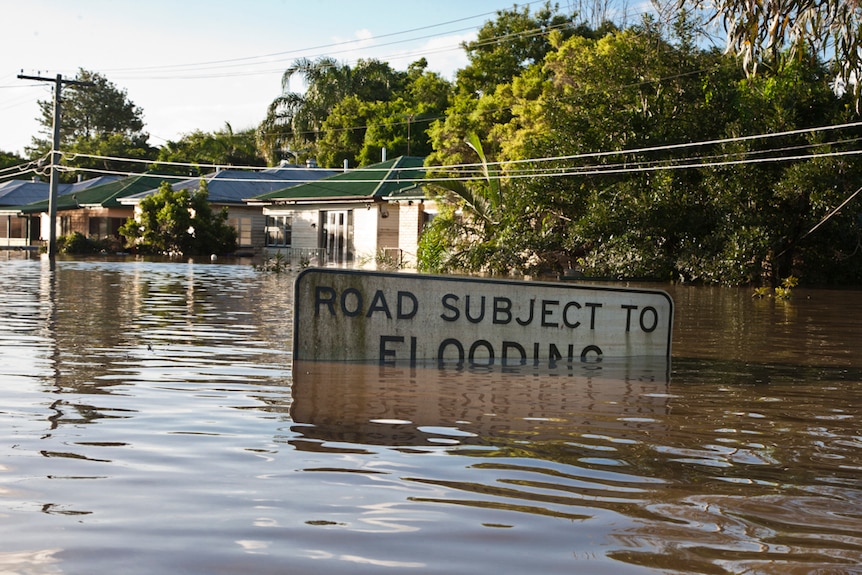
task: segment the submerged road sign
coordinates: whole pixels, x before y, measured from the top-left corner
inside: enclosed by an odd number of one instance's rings
[[[561,283],[537,282],[315,268],[302,271],[295,282],[294,360],[306,360],[404,362],[434,361],[484,363],[519,363],[539,361],[585,361],[599,358],[664,357],[670,360],[674,303],[665,291]]]

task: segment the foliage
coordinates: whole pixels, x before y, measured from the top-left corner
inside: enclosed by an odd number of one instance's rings
[[[862,64],[862,9],[857,1],[829,0],[754,2],[747,0],[677,0],[680,5],[687,4],[710,11],[714,20],[720,20],[727,33],[727,49],[741,56],[744,69],[752,74],[765,62],[791,61],[798,57],[805,57],[809,52],[830,54],[833,68],[843,88],[852,89],[858,106],[862,92],[862,84],[858,80]]]
[[[60,147],[64,154],[63,164],[69,168],[130,171],[141,166],[136,163],[104,158],[123,158],[152,159],[157,151],[148,144],[148,135],[143,130],[144,126],[142,110],[129,100],[125,91],[118,88],[104,76],[81,68],[76,79],[82,82],[93,82],[93,86],[70,84],[62,88]],[[44,137],[33,137],[31,147],[27,148],[27,153],[33,158],[49,153],[52,147],[53,121],[53,99],[39,101],[40,114],[38,118]],[[103,158],[76,157],[75,153],[102,157]]]
[[[8,152],[0,151],[0,169],[16,166],[21,164],[26,163],[26,160],[16,154]]]
[[[282,93],[270,104],[266,117],[258,128],[258,144],[270,163],[277,163],[288,150],[314,154],[326,120],[339,102],[350,95],[364,102],[388,101],[402,87],[405,73],[395,71],[386,63],[374,59],[364,60],[360,59],[354,67],[339,63],[332,58],[324,57],[316,60],[304,58],[298,60],[284,72],[282,79]],[[307,87],[303,94],[290,90],[291,81],[298,76]]]
[[[462,44],[469,61],[468,65],[457,72],[457,84],[460,90],[470,94],[484,94],[493,93],[498,85],[509,82],[530,66],[541,63],[551,47],[548,33],[555,31],[564,38],[572,35],[577,28],[573,16],[561,14],[558,7],[548,2],[532,15],[528,5],[521,9],[516,5],[510,9],[497,11],[496,19],[486,22],[479,31],[475,40]]]
[[[807,231],[857,188],[862,167],[857,155],[826,156],[854,150],[851,130],[833,132],[829,141],[799,129],[849,123],[848,100],[832,93],[829,70],[810,53],[757,76],[746,79],[731,57],[696,47],[696,24],[683,12],[670,30],[649,19],[627,30],[613,30],[599,38],[587,33],[554,38],[541,66],[531,66],[477,98],[458,93],[444,120],[431,129],[435,151],[428,163],[461,164],[477,161],[466,134],[475,131],[499,164],[506,191],[502,209],[485,218],[487,184],[475,202],[476,183],[450,189],[447,206],[428,228],[419,259],[425,269],[442,270],[545,273],[577,267],[590,276],[695,281],[729,284],[764,283],[773,287],[790,275],[818,283],[862,281],[862,249],[859,209],[845,209],[812,234]],[[785,135],[758,139],[740,137],[769,133]],[[697,148],[683,143],[717,141]]]
[[[122,251],[122,245],[118,238],[114,237],[97,239],[86,237],[79,232],[73,232],[75,233],[57,238],[57,248],[59,253],[81,255],[110,252],[115,253]]]
[[[159,151],[156,163],[171,162],[186,164],[198,164],[224,166],[266,166],[266,161],[258,152],[256,145],[256,136],[254,128],[235,132],[229,123],[225,123],[224,129],[209,133],[198,130],[187,134],[177,141],[168,141]],[[157,165],[160,171],[173,172],[184,174],[190,172],[187,166],[172,169],[170,165]],[[201,176],[212,171],[210,167],[192,169],[193,175]]]
[[[142,161],[151,160],[156,156],[156,151],[146,143],[146,136],[141,136],[130,139],[127,135],[120,133],[113,133],[100,135],[88,138],[81,137],[73,144],[62,151],[67,152],[61,162],[63,166],[62,170],[69,174],[64,178],[70,182],[77,172],[84,171],[88,169],[128,173],[141,171]],[[98,157],[86,157],[82,155],[96,156]]]
[[[341,65],[330,59],[321,59],[317,61],[299,60],[284,73],[285,92],[273,102],[258,134],[270,162],[276,161],[284,154],[316,158],[321,166],[340,167],[346,160],[351,166],[364,165],[380,161],[381,150],[385,148],[390,156],[404,155],[425,156],[432,150],[427,130],[431,122],[442,116],[449,103],[452,85],[435,73],[426,71],[427,61],[423,58],[411,64],[406,72],[396,72],[386,64],[373,60],[360,60],[355,67]],[[309,87],[303,95],[288,91],[290,79],[300,74]]]
[[[451,208],[442,211],[431,223],[420,243],[419,259],[423,270],[435,272],[470,271],[481,271],[491,273],[505,273],[522,264],[525,258],[523,242],[509,236],[512,212],[509,208],[509,195],[496,170],[490,167],[480,140],[476,134],[469,134],[467,144],[480,159],[481,180],[466,182],[456,180],[439,182],[428,186],[442,194],[437,200],[442,203],[449,202]],[[437,249],[429,243],[433,240],[447,246],[446,250]]]
[[[19,176],[22,172],[17,170],[3,171],[7,168],[12,168],[18,166],[22,166],[28,162],[24,159],[16,154],[2,151],[0,151],[0,182]]]
[[[776,300],[787,300],[792,298],[792,289],[798,285],[798,278],[792,276],[782,279],[781,285],[776,286],[773,288],[763,286],[755,288],[752,297],[760,299],[773,297],[773,293]]]
[[[206,182],[202,180],[199,189],[190,191],[186,189],[174,190],[168,182],[163,182],[158,191],[140,201],[138,219],[130,219],[120,229],[120,233],[137,249],[146,253],[187,256],[230,253],[236,249],[236,232],[227,222],[227,207],[215,213],[209,203]]]
[[[362,146],[369,123],[375,116],[374,105],[363,101],[358,96],[350,95],[337,103],[323,124],[324,135],[319,142],[317,149],[317,160],[323,166],[338,166],[346,160],[349,165],[357,166],[358,162],[358,152]]]
[[[261,272],[280,274],[280,273],[292,271],[293,267],[290,259],[280,252],[277,252],[274,256],[265,258],[261,264],[255,264],[254,269]],[[297,266],[301,269],[307,268],[311,263],[308,259],[302,258]]]

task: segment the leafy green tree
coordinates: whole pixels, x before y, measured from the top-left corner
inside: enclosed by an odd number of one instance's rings
[[[370,104],[372,112],[367,121],[367,128],[357,160],[360,166],[379,161],[381,149],[385,148],[390,156],[405,155],[424,157],[431,153],[432,147],[429,129],[432,123],[443,117],[449,104],[453,89],[451,84],[436,73],[427,71],[427,61],[423,58],[409,65],[403,90],[398,93],[390,101],[380,101]]]
[[[433,149],[428,162],[434,164],[453,164],[475,161],[475,156],[465,143],[469,133],[477,133],[486,145],[486,152],[495,156],[499,151],[502,135],[499,127],[507,125],[513,118],[512,86],[521,79],[529,78],[531,98],[535,98],[542,80],[548,78],[548,71],[544,66],[545,58],[556,50],[567,39],[576,37],[593,41],[617,30],[612,23],[604,21],[594,30],[582,22],[578,23],[578,15],[560,13],[558,5],[547,3],[533,15],[528,7],[497,11],[497,19],[487,22],[480,31],[476,41],[463,45],[471,62],[457,73],[456,92],[443,119],[433,123],[429,130]]]
[[[270,163],[276,163],[286,150],[307,150],[314,154],[326,120],[338,103],[346,97],[355,96],[361,101],[387,101],[402,88],[404,73],[396,72],[386,63],[375,60],[359,60],[353,68],[326,56],[317,60],[299,59],[284,72],[282,79],[282,93],[270,104],[266,117],[257,130],[259,145]],[[290,84],[298,76],[306,86],[305,93],[291,91]]]
[[[60,150],[68,155],[62,162],[69,167],[127,171],[140,165],[134,163],[98,158],[73,157],[75,153],[117,158],[153,159],[157,151],[148,144],[148,134],[143,131],[144,126],[142,110],[127,98],[126,91],[118,88],[105,77],[97,73],[80,69],[76,80],[92,82],[93,86],[67,85],[62,90]],[[42,137],[34,136],[27,152],[33,158],[51,151],[53,128],[53,99],[38,101],[41,114],[38,120],[42,127]]]
[[[548,35],[554,30],[566,37],[571,36],[578,27],[575,22],[575,15],[566,15],[559,12],[559,6],[547,2],[535,14],[531,14],[529,5],[519,9],[517,5],[510,9],[497,11],[496,19],[488,21],[479,31],[475,40],[463,44],[469,61],[468,65],[457,72],[457,84],[459,89],[472,94],[482,94],[493,93],[497,85],[507,83],[531,65],[540,64],[551,48]]]
[[[255,129],[249,129],[236,132],[228,122],[224,128],[211,133],[204,132],[199,130],[186,134],[178,141],[170,141],[160,148],[156,164],[167,162],[201,164],[207,166],[193,170],[197,176],[212,171],[211,165],[226,166],[266,166],[266,161],[257,151]],[[183,166],[172,171],[184,174],[189,172],[189,167]],[[170,165],[159,166],[159,170],[172,170]]]
[[[728,48],[741,57],[744,68],[750,73],[756,72],[757,68],[768,62],[781,64],[812,52],[828,54],[832,70],[840,81],[843,88],[853,91],[858,106],[862,92],[862,84],[858,81],[862,65],[862,10],[858,2],[845,0],[798,0],[767,2],[751,2],[747,0],[679,0],[678,4],[684,4],[703,9],[716,21],[720,20],[727,33]]]
[[[804,278],[807,283],[818,285],[858,285],[862,280],[862,206],[857,195],[862,177],[862,163],[844,158],[819,158],[790,167],[776,187],[776,195],[789,206],[802,207],[783,229],[790,231],[781,243],[783,247],[775,254],[779,267],[777,275],[782,279],[791,276]],[[824,146],[821,151],[832,150],[834,146]]]
[[[0,151],[0,169],[14,166],[26,163],[25,159],[13,153],[2,151]]]
[[[833,159],[827,156],[804,159],[806,155],[845,151],[848,144],[840,141],[850,136],[851,130],[832,134],[833,142],[804,133],[793,133],[764,142],[740,141],[722,146],[731,157],[785,156],[804,157],[792,161],[738,165],[705,172],[704,183],[716,214],[734,214],[717,221],[712,238],[719,255],[712,261],[729,261],[737,264],[717,266],[704,263],[704,274],[731,283],[761,282],[776,285],[791,274],[817,283],[827,281],[822,254],[828,254],[836,270],[845,269],[836,276],[849,277],[847,270],[857,265],[844,261],[837,254],[855,252],[855,210],[851,208],[818,233],[806,237],[806,231],[825,215],[829,205],[837,206],[849,193],[861,163],[855,158]],[[814,58],[790,61],[774,73],[762,74],[739,82],[736,86],[741,113],[738,122],[728,123],[729,135],[752,131],[783,133],[807,127],[848,122],[848,98],[836,98],[831,90],[827,69]],[[836,242],[834,225],[845,226],[846,238]]]
[[[317,160],[323,166],[331,167],[342,165],[345,160],[354,168],[361,163],[358,154],[362,147],[369,124],[376,116],[376,111],[373,103],[365,102],[355,95],[349,95],[336,104],[332,111],[323,123],[323,136],[318,143],[317,152]]]
[[[499,140],[491,136],[493,132],[511,121],[513,101],[511,84],[500,84],[492,94],[485,94],[477,97],[459,90],[453,97],[451,106],[447,109],[444,117],[431,123],[428,132],[433,151],[429,156],[428,162],[433,165],[442,165],[468,163],[479,161],[474,151],[466,143],[470,134],[477,134],[482,142],[487,153],[491,156],[499,154],[500,144]]]
[[[505,150],[508,157],[545,157],[576,156],[581,159],[566,160],[564,170],[584,176],[545,178],[535,184],[525,183],[525,191],[520,195],[544,221],[556,220],[558,245],[544,248],[567,266],[580,265],[596,276],[674,278],[676,256],[691,240],[709,232],[709,210],[705,209],[700,176],[696,170],[655,171],[656,165],[677,163],[675,152],[663,146],[716,137],[732,112],[734,97],[721,89],[728,77],[715,52],[700,52],[683,38],[677,47],[668,42],[650,19],[641,25],[594,40],[576,36],[560,44],[558,50],[548,55],[545,66],[551,77],[538,98],[518,120],[522,127]],[[548,170],[563,162],[546,162],[534,168]],[[641,152],[613,155],[607,151],[628,149]]]
[[[199,189],[190,191],[186,189],[173,190],[168,182],[163,182],[158,191],[140,201],[138,218],[127,221],[119,231],[134,248],[146,253],[187,256],[230,253],[236,249],[236,232],[227,222],[228,216],[227,207],[215,213],[209,203],[206,182],[202,180]]]
[[[552,32],[550,40],[554,50],[546,54],[543,69],[533,65],[507,84],[498,85],[494,94],[481,96],[475,109],[465,106],[467,114],[458,114],[453,106],[445,122],[437,125],[436,151],[430,162],[459,163],[472,160],[466,148],[455,139],[459,132],[481,126],[484,131],[483,141],[502,162],[519,161],[507,168],[506,175],[583,171],[587,176],[512,178],[507,184],[510,199],[495,233],[509,252],[499,265],[534,273],[554,271],[593,261],[627,275],[669,277],[674,251],[698,219],[684,218],[686,204],[696,211],[698,197],[687,190],[697,188],[697,177],[682,173],[664,179],[651,176],[649,172],[622,175],[611,165],[619,159],[602,154],[610,149],[656,146],[707,133],[712,122],[720,126],[722,116],[714,114],[705,122],[695,104],[703,100],[703,91],[715,88],[699,74],[690,73],[710,66],[688,44],[683,51],[668,44],[648,21],[640,28],[608,34],[598,41],[582,34],[568,38]],[[523,162],[522,158],[549,158],[587,155],[581,160]],[[664,159],[658,154],[643,154],[634,161],[654,162]],[[497,109],[496,121],[482,125],[495,114],[481,111]],[[670,233],[676,223],[681,225],[679,232]],[[713,94],[713,102],[721,101],[721,94]]]
[[[809,54],[775,66],[767,73],[746,79],[733,58],[696,47],[695,25],[684,12],[669,30],[646,18],[641,25],[595,38],[585,34],[565,39],[553,32],[542,67],[530,66],[492,93],[469,99],[460,92],[446,119],[432,130],[435,151],[429,163],[464,163],[476,160],[473,149],[457,137],[476,128],[487,151],[499,160],[507,197],[489,233],[463,196],[455,194],[432,225],[421,249],[422,264],[432,269],[460,266],[462,271],[525,271],[537,274],[577,266],[592,276],[643,277],[732,284],[777,283],[791,275],[819,282],[862,281],[859,209],[837,213],[814,232],[809,231],[858,188],[859,160],[853,155],[834,158],[813,156],[850,150],[849,131],[828,140],[803,133],[798,129],[850,122],[849,98],[837,97],[831,89],[829,68]],[[787,133],[778,139],[739,139],[752,134]],[[680,149],[681,143],[715,140],[725,143]],[[489,123],[480,108],[506,110]],[[772,156],[779,161],[757,161]]]
[[[317,159],[323,166],[340,166],[346,159],[350,165],[365,165],[379,161],[381,150],[385,148],[389,156],[407,155],[424,156],[431,152],[431,145],[428,129],[430,123],[444,115],[452,88],[450,83],[441,78],[438,74],[426,71],[427,61],[420,59],[410,65],[405,76],[395,84],[380,85],[378,89],[361,91],[346,96],[335,105],[323,124],[322,135],[317,146]]]
[[[367,165],[381,160],[381,150],[385,148],[389,157],[405,155],[424,156],[431,147],[426,137],[421,139],[421,121],[417,122],[417,115],[409,103],[401,98],[387,102],[379,102],[368,105],[373,114],[368,120],[368,126],[360,146],[357,161],[361,165]]]
[[[519,265],[523,243],[522,238],[512,242],[507,232],[512,228],[510,221],[513,215],[510,205],[512,199],[495,168],[490,167],[481,142],[476,134],[469,134],[466,143],[480,159],[482,179],[466,182],[456,180],[433,183],[428,186],[440,194],[438,201],[444,208],[434,219],[420,240],[419,254],[420,270],[434,272],[480,271],[494,273],[505,273]]]
[[[10,171],[4,169],[23,165],[28,162],[24,159],[16,154],[2,151],[0,151],[0,181],[4,181],[18,176],[21,173],[15,170]]]
[[[416,114],[440,114],[448,107],[453,87],[451,83],[443,78],[438,73],[427,71],[428,64],[426,58],[421,58],[409,65],[402,97],[409,102]]]

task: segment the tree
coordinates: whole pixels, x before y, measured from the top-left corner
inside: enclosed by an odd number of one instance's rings
[[[512,87],[518,78],[527,78],[533,91],[529,97],[536,98],[536,90],[541,90],[541,82],[549,76],[544,66],[545,58],[567,39],[577,37],[587,40],[594,40],[617,30],[612,23],[603,21],[599,28],[593,29],[582,23],[577,23],[577,14],[567,15],[559,12],[559,6],[547,3],[537,12],[531,15],[529,7],[498,11],[496,20],[488,21],[479,32],[477,40],[463,45],[468,54],[469,64],[457,73],[456,92],[442,120],[433,123],[429,130],[434,151],[430,154],[429,163],[436,164],[462,163],[477,160],[465,142],[469,133],[476,133],[485,144],[486,153],[496,156],[502,141],[491,133],[512,121]]]
[[[686,4],[712,12],[714,21],[720,19],[727,33],[728,49],[742,57],[744,69],[753,74],[764,61],[792,60],[799,55],[809,53],[829,55],[833,71],[845,90],[852,87],[858,107],[862,93],[862,84],[859,80],[862,72],[862,6],[857,0],[791,0],[764,2],[752,2],[748,0],[676,0],[680,6]]]
[[[0,151],[0,181],[12,178],[21,174],[20,170],[7,170],[7,168],[14,168],[27,163],[27,161],[16,154]]]
[[[828,138],[814,134],[792,134],[763,141],[732,142],[722,146],[723,152],[736,158],[809,154],[813,157],[793,161],[723,167],[704,172],[703,185],[710,203],[710,211],[725,216],[716,220],[710,240],[715,255],[712,261],[702,261],[696,265],[702,276],[726,283],[764,283],[776,285],[791,274],[819,284],[860,277],[861,258],[844,257],[857,252],[860,227],[856,216],[861,211],[850,206],[815,234],[807,235],[807,231],[858,187],[860,161],[852,157],[829,157],[830,152],[845,152],[848,144],[842,140],[852,137],[853,129],[832,132]],[[849,121],[848,98],[839,99],[832,93],[826,67],[814,57],[785,62],[777,71],[739,81],[735,88],[738,95],[739,117],[727,125],[728,135],[744,133],[782,133],[806,127],[845,123]]]
[[[540,64],[551,47],[548,38],[551,31],[555,30],[567,37],[573,34],[576,27],[573,16],[560,14],[558,5],[551,6],[551,2],[547,3],[533,15],[527,5],[522,10],[515,6],[511,9],[497,11],[495,20],[489,21],[480,29],[475,40],[461,45],[467,53],[469,64],[457,72],[457,84],[460,89],[472,94],[493,93],[497,85],[509,82],[531,65]]]
[[[226,122],[224,128],[211,133],[204,132],[199,130],[186,134],[178,141],[169,141],[160,148],[156,163],[169,162],[225,166],[266,166],[266,161],[257,150],[254,128],[235,132],[230,124]],[[184,174],[191,170],[187,165],[179,168],[168,166],[158,168]],[[211,171],[210,167],[192,169],[198,176]]]
[[[510,205],[511,198],[495,169],[490,167],[481,142],[476,134],[470,134],[465,142],[480,159],[482,178],[476,181],[464,182],[457,180],[429,184],[430,188],[442,194],[437,200],[442,206],[441,213],[433,219],[420,241],[419,252],[420,270],[434,272],[480,271],[494,273],[506,273],[521,264],[521,251],[524,245],[523,241],[511,242],[506,232],[511,229],[508,220],[513,214]]]
[[[435,269],[456,266],[462,271],[478,271],[544,273],[575,265],[591,276],[696,281],[727,284],[778,283],[791,275],[819,282],[862,281],[862,212],[849,206],[834,216],[828,215],[857,191],[862,161],[853,154],[853,128],[830,132],[828,137],[800,129],[851,123],[848,99],[832,92],[828,68],[809,51],[754,77],[746,78],[734,58],[696,47],[693,24],[683,12],[671,28],[646,18],[640,25],[597,38],[579,34],[566,39],[552,32],[543,64],[530,66],[489,94],[468,98],[460,91],[444,121],[433,128],[435,151],[428,163],[457,164],[476,162],[475,147],[458,141],[458,134],[476,130],[489,157],[497,158],[506,198],[491,220],[481,218],[463,194],[450,194],[422,241],[421,263]],[[720,142],[687,148],[687,142]],[[752,140],[754,134],[784,135]],[[818,221],[829,219],[813,233]]]
[[[548,172],[557,169],[576,175],[519,182],[521,193],[517,194],[536,219],[554,230],[541,247],[542,263],[549,268],[579,265],[595,276],[673,278],[680,251],[698,246],[698,239],[708,234],[712,212],[707,209],[698,170],[656,171],[657,166],[676,163],[674,151],[663,146],[715,138],[735,113],[733,97],[724,86],[735,81],[720,64],[720,54],[698,51],[683,35],[687,28],[682,23],[674,29],[683,36],[674,46],[649,18],[640,25],[596,39],[576,36],[559,44],[558,49],[547,56],[544,66],[550,77],[534,101],[522,104],[514,134],[505,140],[504,155],[509,158],[574,157],[570,160],[529,163],[520,167]],[[612,155],[612,150],[643,150]]]
[[[236,249],[236,231],[227,222],[228,216],[227,207],[214,213],[209,202],[206,182],[202,180],[199,189],[190,191],[186,189],[173,190],[168,182],[163,182],[157,192],[140,201],[138,219],[130,219],[118,230],[132,246],[146,253],[187,256],[230,253]]]
[[[386,149],[389,156],[409,155],[426,156],[432,149],[428,129],[431,123],[444,115],[452,89],[451,84],[435,73],[426,71],[427,62],[424,58],[410,64],[405,78],[399,84],[399,89],[387,94],[385,90],[365,92],[364,100],[360,94],[349,94],[335,105],[323,125],[323,135],[317,145],[317,159],[323,166],[340,166],[345,159],[352,165],[366,165],[380,161],[381,149]]]
[[[339,63],[332,58],[324,57],[316,60],[300,59],[287,69],[282,76],[282,93],[269,106],[266,117],[258,129],[258,139],[261,148],[270,163],[277,163],[286,150],[304,150],[308,153],[314,154],[326,120],[340,101],[349,96],[354,96],[361,101],[388,101],[401,87],[405,75],[395,71],[386,63],[375,60],[359,60],[355,67]],[[289,90],[291,81],[298,76],[307,87],[303,94]]]
[[[148,144],[148,135],[144,131],[143,111],[129,100],[125,91],[118,88],[100,74],[80,69],[76,80],[92,82],[94,86],[70,85],[63,88],[61,113],[60,150],[70,155],[62,162],[69,167],[127,171],[140,165],[126,162],[92,158],[73,158],[75,153],[116,158],[152,159],[157,151]],[[41,114],[38,119],[45,137],[32,137],[32,146],[26,150],[33,158],[51,151],[53,127],[53,99],[38,102]]]

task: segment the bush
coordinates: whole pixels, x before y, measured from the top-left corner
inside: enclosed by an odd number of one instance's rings
[[[100,239],[95,239],[86,237],[79,232],[75,232],[69,235],[61,237],[57,239],[57,248],[59,253],[80,255],[84,254],[105,253],[107,252],[114,253],[122,251],[122,242],[117,238],[111,237]]]

